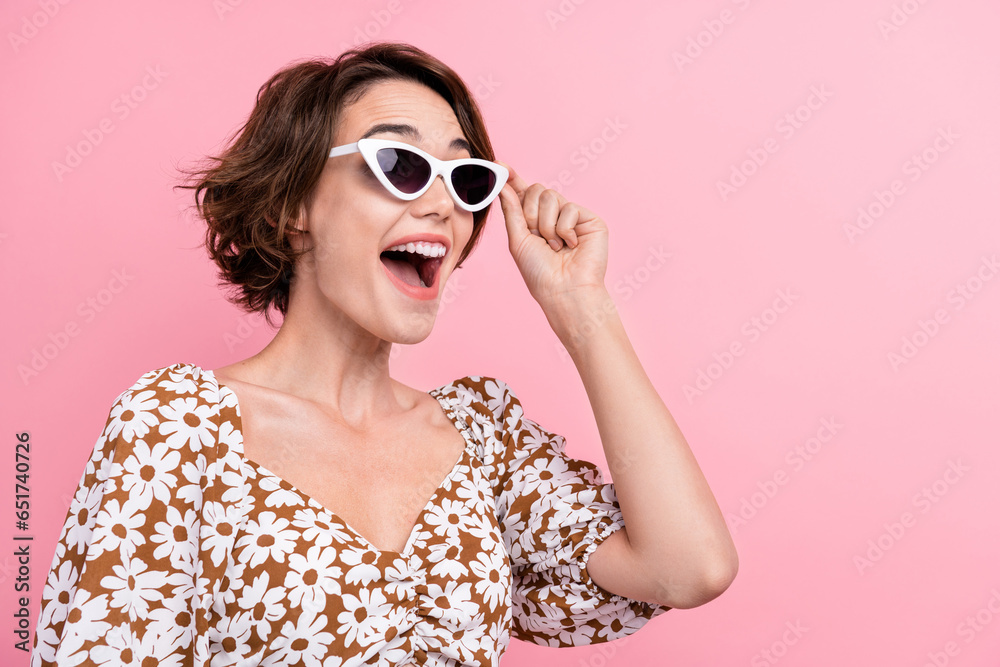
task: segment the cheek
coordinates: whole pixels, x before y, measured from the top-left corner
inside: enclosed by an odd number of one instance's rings
[[[341,267],[346,271],[351,271],[370,261],[373,256],[376,260],[379,240],[390,219],[391,213],[383,203],[367,198],[358,197],[351,199],[331,200],[323,209],[317,211],[317,216],[313,221],[314,254],[317,265],[326,269]]]
[[[346,241],[341,235],[332,233],[328,230],[317,230],[312,233],[313,246],[309,258],[309,262],[318,277],[326,279],[335,268],[344,264],[348,249],[344,247]]]
[[[322,290],[332,289],[337,292],[344,292],[348,283],[357,284],[359,272],[363,270],[362,265],[365,255],[360,246],[361,240],[353,236],[337,233],[332,229],[315,229],[310,235],[312,243],[311,249],[300,261],[300,274],[317,284]]]

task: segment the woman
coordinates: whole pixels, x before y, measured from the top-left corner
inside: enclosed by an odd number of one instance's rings
[[[262,87],[254,110],[235,141],[192,185],[208,227],[207,248],[244,308],[268,314],[272,307],[285,316],[275,338],[256,356],[212,371],[181,363],[148,372],[118,397],[73,501],[43,594],[32,665],[66,664],[249,665],[497,665],[511,636],[549,646],[578,646],[626,636],[671,607],[697,607],[722,593],[736,574],[737,556],[719,508],[685,441],[639,364],[604,285],[608,230],[595,214],[496,162],[479,110],[461,79],[442,62],[408,44],[383,43],[347,52],[333,62],[311,61],[285,68]],[[531,293],[572,357],[589,395],[616,484],[605,484],[596,465],[566,457],[564,440],[526,417],[513,389],[497,378],[470,375],[424,393],[391,379],[387,365],[392,343],[415,344],[430,335],[443,285],[477,244],[492,199],[500,198],[511,253]]]

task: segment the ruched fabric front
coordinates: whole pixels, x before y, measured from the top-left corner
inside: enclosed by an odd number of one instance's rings
[[[565,441],[525,417],[511,388],[495,378],[469,376],[430,391],[467,443],[462,455],[425,504],[402,552],[379,550],[323,505],[243,454],[238,398],[210,372],[192,364],[177,364],[148,372],[117,398],[73,500],[45,586],[31,665],[142,664],[150,657],[159,666],[374,665],[497,666],[512,636],[548,646],[577,646],[626,636],[669,608],[621,597],[597,587],[586,571],[587,558],[602,540],[623,525],[612,484],[604,484],[595,465],[564,456]]]

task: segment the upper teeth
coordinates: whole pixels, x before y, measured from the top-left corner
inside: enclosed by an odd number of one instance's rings
[[[402,244],[390,247],[385,251],[396,251],[413,253],[417,253],[429,257],[438,257],[442,256],[446,253],[446,249],[444,245],[440,243],[417,242],[413,243]]]

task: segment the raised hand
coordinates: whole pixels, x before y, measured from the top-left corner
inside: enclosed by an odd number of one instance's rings
[[[509,169],[508,182],[499,193],[511,254],[531,294],[547,314],[567,305],[567,300],[588,298],[594,290],[603,291],[608,255],[608,228],[604,221],[587,208],[569,201],[556,190],[545,188],[540,182],[530,185],[507,164],[499,162]]]

